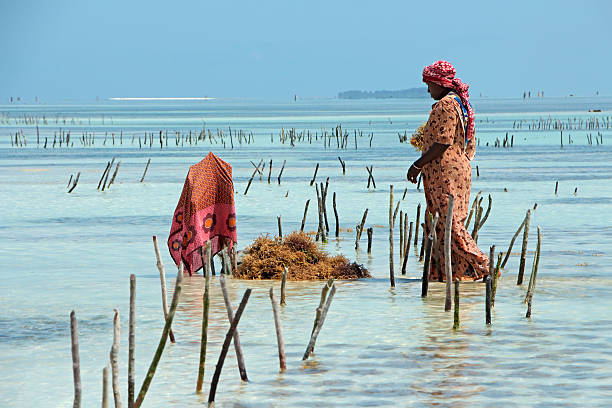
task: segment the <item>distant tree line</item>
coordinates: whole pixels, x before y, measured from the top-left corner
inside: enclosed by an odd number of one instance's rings
[[[421,87],[417,88],[412,88],[400,90],[381,90],[371,91],[351,90],[338,93],[338,99],[372,99],[407,98],[423,98],[428,96],[427,89],[428,88]]]

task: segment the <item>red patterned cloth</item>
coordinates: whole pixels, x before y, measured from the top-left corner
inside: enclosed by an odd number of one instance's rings
[[[210,152],[202,161],[190,167],[172,222],[168,244],[171,256],[177,265],[183,260],[185,271],[191,274],[203,267],[199,248],[206,244],[206,240],[211,240],[212,255],[222,250],[225,243],[229,250],[237,240],[233,182],[231,165]]]
[[[471,141],[475,133],[475,124],[474,126],[475,114],[469,102],[469,85],[462,82],[460,78],[455,78],[456,71],[452,64],[446,61],[439,60],[423,69],[423,82],[433,82],[443,87],[452,89],[459,97],[462,103],[468,112],[468,124],[466,138]]]

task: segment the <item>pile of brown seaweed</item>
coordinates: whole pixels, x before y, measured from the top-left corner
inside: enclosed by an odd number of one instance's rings
[[[320,249],[311,237],[302,232],[294,232],[281,239],[274,239],[264,236],[257,238],[251,246],[246,249],[244,258],[234,273],[234,277],[241,279],[281,279],[284,267],[288,268],[287,280],[311,280],[332,278],[337,279],[353,279],[370,277],[369,272],[361,265],[354,262],[350,263],[346,257],[339,255],[331,257]]]

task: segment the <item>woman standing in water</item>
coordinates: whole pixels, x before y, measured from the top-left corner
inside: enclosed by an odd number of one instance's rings
[[[469,102],[468,86],[455,76],[455,68],[447,61],[438,61],[423,69],[423,81],[427,84],[429,93],[436,102],[433,106],[428,120],[423,129],[422,156],[409,167],[407,175],[409,181],[416,183],[418,174],[421,173],[427,205],[426,218],[426,232],[429,233],[429,215],[440,214],[436,227],[437,247],[431,250],[438,255],[439,263],[432,262],[429,276],[430,280],[443,280],[445,276],[443,268],[444,262],[443,244],[444,240],[444,229],[448,207],[448,194],[454,195],[451,248],[453,279],[468,280],[478,280],[488,274],[489,261],[483,252],[479,249],[464,225],[468,213],[471,184],[471,159],[475,156],[474,127],[474,112]]]

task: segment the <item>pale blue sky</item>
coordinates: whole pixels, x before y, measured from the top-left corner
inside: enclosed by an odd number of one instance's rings
[[[471,84],[471,95],[520,96],[523,90],[544,90],[547,95],[577,95],[612,94],[612,82],[609,78],[612,58],[609,48],[612,41],[612,1],[424,1],[233,1],[229,0],[201,1],[58,0],[54,1],[0,0],[0,49],[3,60],[0,66],[0,99],[16,95],[30,100],[37,95],[43,100],[88,99],[121,96],[203,96],[284,99],[297,95],[303,97],[328,97],[349,89],[397,89],[420,86],[422,67],[438,59],[447,59],[457,67],[458,75]]]

